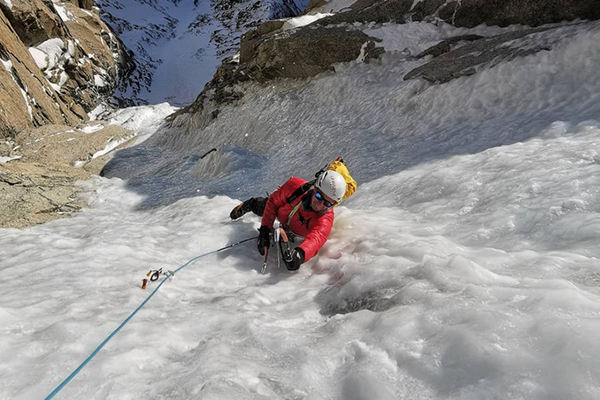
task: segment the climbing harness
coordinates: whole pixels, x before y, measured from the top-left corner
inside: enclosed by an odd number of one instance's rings
[[[148,274],[151,281],[157,281],[161,275],[167,275],[141,304],[99,345],[70,375],[47,396],[44,400],[50,400],[55,396],[89,363],[110,340],[121,330],[154,295],[166,281],[171,279],[178,272],[200,258],[229,249],[251,240],[256,240],[258,237],[252,237],[228,245],[218,249],[197,256],[189,260],[174,271],[168,271],[163,274],[162,269],[156,270],[151,270]]]
[[[287,222],[287,226],[290,226],[291,221],[293,217],[297,212],[302,205],[302,200],[300,200],[300,201],[291,211],[288,216]]]

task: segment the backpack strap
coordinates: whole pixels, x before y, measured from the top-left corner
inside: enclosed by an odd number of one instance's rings
[[[316,180],[312,180],[312,181],[307,182],[298,188],[288,197],[287,202],[291,205],[293,205],[293,203],[296,199],[300,197],[309,190],[311,186],[315,184]]]

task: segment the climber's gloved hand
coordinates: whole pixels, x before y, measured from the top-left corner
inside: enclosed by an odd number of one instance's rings
[[[266,226],[261,226],[259,229],[259,235],[257,240],[257,244],[258,250],[261,255],[265,255],[265,247],[270,247],[272,242],[273,236],[273,229]]]
[[[304,262],[305,260],[305,255],[304,250],[300,248],[296,248],[288,253],[284,259],[284,263],[289,271],[297,271]]]

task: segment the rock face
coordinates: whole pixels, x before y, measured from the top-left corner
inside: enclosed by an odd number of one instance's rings
[[[67,126],[77,126],[103,95],[110,95],[122,71],[128,71],[130,61],[125,57],[120,43],[98,17],[92,0],[0,0],[0,139],[0,197],[0,227],[22,227],[69,214],[83,206],[76,199],[75,181],[99,172],[105,161],[99,156],[107,146],[125,143],[131,133],[106,125],[91,137],[84,132],[92,128],[71,129]],[[490,37],[469,35],[447,38],[411,60],[422,59],[421,65],[406,75],[404,79],[422,79],[435,84],[443,83],[511,59],[551,48],[565,36],[577,34],[578,24],[599,24],[587,21],[551,26],[540,25],[577,19],[592,20],[600,19],[600,7],[593,0],[358,0],[342,11],[299,27],[286,20],[272,20],[256,25],[249,16],[254,8],[259,9],[263,5],[242,0],[212,0],[209,5],[223,17],[222,24],[233,32],[254,28],[242,36],[238,55],[226,58],[194,103],[171,116],[169,132],[180,128],[194,134],[219,116],[220,109],[224,104],[235,103],[243,97],[245,82],[269,83],[281,79],[303,79],[334,71],[336,64],[344,62],[369,62],[386,52],[379,41],[364,32],[373,24],[408,21],[447,22],[459,27],[472,27],[482,24],[505,26],[515,24],[532,26]],[[311,0],[304,16],[320,12],[349,3]],[[219,33],[215,31],[214,41],[225,55],[231,51],[233,44],[223,32],[223,41],[219,42]],[[189,29],[204,29],[210,20],[201,14]],[[283,14],[291,12],[299,0],[284,0],[281,4]],[[168,25],[150,27],[168,32]],[[536,35],[535,46],[531,46],[530,35]],[[160,136],[153,141],[160,145]]]
[[[462,37],[450,38],[418,55],[417,59],[432,55],[434,59],[410,72],[404,77],[405,80],[418,78],[422,78],[433,83],[444,83],[462,76],[474,75],[478,66],[486,65],[490,67],[495,63],[508,61],[517,57],[529,55],[548,48],[547,46],[537,47],[528,46],[521,49],[514,42],[525,38],[530,35],[541,33],[551,28],[535,28],[522,31],[511,32],[487,38],[469,36],[466,40]],[[513,44],[506,46],[507,42]]]
[[[545,24],[582,19],[596,20],[600,18],[600,7],[597,1],[583,0],[496,0],[492,1],[484,0],[462,0],[460,1],[452,1],[439,7],[437,11],[441,19],[456,26],[471,28],[483,23],[490,25],[506,26],[514,24],[526,25],[534,27]],[[429,6],[433,7],[438,3],[442,3],[438,0],[428,0]]]
[[[82,118],[77,116],[71,109],[61,94],[55,91],[35,62],[26,47],[22,43],[3,13],[0,13],[0,59],[3,65],[0,69],[0,121],[0,137],[17,132],[28,127],[39,126],[50,122],[70,125],[78,123]]]
[[[322,19],[317,23],[326,25],[357,22],[367,23],[372,22],[382,23],[389,22],[403,23],[409,21],[424,21],[438,19],[458,27],[464,27],[471,28],[481,24],[486,24],[492,26],[506,26],[514,24],[527,25],[534,27],[545,24],[581,19],[600,20],[600,8],[596,1],[584,0],[457,0],[453,1],[439,0],[423,0],[416,2],[412,0],[357,0],[350,8],[348,12],[341,13]],[[321,1],[311,1],[305,12],[328,11],[328,6]]]
[[[87,115],[103,98],[110,96],[120,76],[127,71],[128,59],[119,41],[93,10],[93,0],[54,1],[46,0],[12,1],[0,0],[0,59],[3,65],[0,69],[0,136],[32,127],[37,127],[49,123],[75,125],[87,119]]]
[[[311,0],[303,14],[309,16],[319,13],[334,13],[302,27],[287,27],[284,20],[268,21],[243,35],[240,44],[239,59],[227,58],[194,103],[176,113],[170,121],[173,129],[197,130],[203,128],[219,115],[220,105],[237,101],[244,96],[238,84],[247,81],[267,82],[274,79],[307,78],[333,69],[336,63],[358,60],[367,61],[379,57],[386,50],[361,30],[372,24],[391,23],[404,23],[410,21],[446,22],[458,27],[473,27],[481,24],[505,26],[515,24],[537,26],[552,23],[582,19],[593,20],[600,19],[600,8],[597,1],[587,0],[420,0],[358,0],[341,10],[341,3],[324,0]],[[475,73],[477,67],[534,53],[542,48],[522,48],[504,44],[531,34],[543,32],[546,28],[533,28],[493,38],[484,38],[473,35],[449,38],[418,57],[433,56],[434,60],[408,74],[405,79],[422,78],[431,82],[442,83],[457,77]]]
[[[98,174],[109,156],[103,155],[114,147],[123,146],[133,138],[132,132],[97,121],[87,126],[81,124],[88,119],[88,112],[109,97],[129,62],[119,41],[101,20],[94,8],[94,0],[51,1],[47,0],[0,0],[0,112],[0,228],[21,228],[68,215],[84,206],[77,199],[77,180],[87,179],[93,174]]]
[[[362,58],[365,62],[383,53],[381,46],[376,52],[376,43],[381,41],[349,27],[326,27],[316,26],[304,29],[300,29],[265,35],[260,35],[255,30],[243,36],[240,47],[240,65],[244,65],[244,71],[257,81],[263,82],[276,78],[308,78],[327,71],[333,71],[335,63],[352,61],[358,59],[363,50],[365,54]]]
[[[190,129],[202,129],[219,115],[220,106],[240,99],[244,95],[234,87],[238,84],[249,80],[264,83],[274,79],[303,79],[327,72],[333,72],[336,64],[355,60],[365,62],[378,58],[385,50],[377,44],[381,41],[372,37],[351,26],[322,26],[311,24],[296,28],[287,26],[284,20],[272,20],[262,24],[242,36],[238,60],[230,57],[226,59],[193,104],[177,112],[171,119],[173,127],[185,125]]]
[[[450,38],[416,56],[418,58],[433,57],[424,64],[405,75],[404,80],[420,78],[433,83],[444,83],[460,77],[475,74],[479,68],[490,68],[500,63],[546,50],[550,50],[566,38],[577,34],[579,25],[591,25],[600,30],[600,22],[594,21],[583,21],[557,26],[551,26],[526,29],[483,38],[474,36]],[[535,35],[537,40],[528,40],[528,38]]]
[[[26,129],[7,141],[0,144],[0,228],[21,228],[68,216],[82,208],[85,204],[76,196],[79,190],[76,181],[89,179],[92,174],[98,174],[108,159],[109,150],[127,145],[134,137],[133,133],[120,127],[100,121],[94,121],[74,128],[63,125],[47,125],[43,127]]]

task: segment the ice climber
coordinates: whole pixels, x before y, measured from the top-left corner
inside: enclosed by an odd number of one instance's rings
[[[262,197],[251,198],[234,208],[230,214],[230,218],[234,220],[242,217],[245,213],[250,212],[262,217],[257,244],[258,250],[263,256],[274,240],[273,227],[277,218],[291,242],[305,238],[297,247],[292,249],[287,242],[280,240],[280,247],[283,260],[288,270],[295,271],[304,263],[316,255],[327,240],[332,228],[334,217],[333,208],[343,199],[353,194],[356,189],[356,183],[352,178],[342,160],[338,159],[331,164],[328,169],[318,174],[315,182],[296,177],[291,178],[266,198]]]

